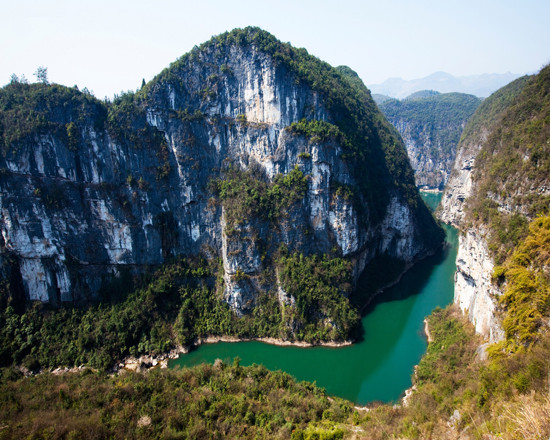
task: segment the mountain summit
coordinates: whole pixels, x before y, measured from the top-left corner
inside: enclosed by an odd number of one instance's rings
[[[381,256],[410,264],[440,245],[443,236],[417,193],[405,149],[397,134],[379,112],[364,84],[349,81],[333,67],[255,27],[223,33],[180,58],[135,94],[125,95],[107,104],[79,91],[57,85],[12,83],[0,90],[2,141],[0,191],[3,275],[21,287],[21,297],[57,304],[98,299],[122,273],[139,274],[185,255],[218,262],[216,292],[239,317],[261,306],[264,296],[282,306],[296,308],[297,314],[286,314],[289,329],[299,329],[316,322],[328,328],[325,338],[347,338],[348,298],[355,282],[367,264]]]

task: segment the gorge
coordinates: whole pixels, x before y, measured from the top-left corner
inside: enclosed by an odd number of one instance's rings
[[[550,404],[544,390],[548,389],[550,285],[549,151],[550,68],[517,80],[485,99],[466,123],[437,216],[450,225],[438,225],[418,193],[402,139],[377,108],[359,76],[347,66],[335,68],[255,27],[225,32],[180,58],[139,90],[105,102],[75,88],[16,80],[0,90],[0,209],[0,438],[386,438],[549,438]],[[205,344],[169,364],[175,368],[114,371],[113,367],[129,357],[158,356],[208,338],[267,338],[288,344],[310,344],[316,347],[270,346],[256,342]],[[424,336],[424,317],[440,305],[426,320],[431,343]],[[433,205],[441,194],[422,194]],[[411,390],[405,402],[396,403],[406,388]]]
[[[2,89],[2,207],[2,276],[14,286],[9,294],[22,300],[46,302],[56,307],[68,302],[78,305],[110,299],[119,279],[137,279],[175,258],[201,256],[211,265],[209,287],[239,317],[253,313],[268,314],[265,304],[278,308],[280,337],[293,339],[342,340],[351,337],[358,321],[347,300],[365,267],[383,257],[407,266],[435,251],[444,237],[418,195],[406,154],[397,134],[379,113],[365,86],[301,50],[282,43],[261,29],[249,28],[220,35],[178,60],[135,94],[127,94],[107,104],[75,89],[41,83],[31,85],[15,81]],[[320,285],[298,287],[295,282],[303,270],[326,271],[326,276],[306,281]]]
[[[417,264],[407,272],[397,284],[376,297],[365,312],[362,322],[364,333],[361,339],[352,345],[337,348],[325,347],[297,347],[272,345],[259,342],[220,342],[213,344],[205,344],[169,363],[170,368],[191,367],[204,362],[214,363],[217,358],[229,364],[238,356],[242,365],[262,364],[271,370],[282,370],[301,380],[311,381],[326,389],[329,394],[347,399],[359,405],[364,405],[373,401],[396,402],[410,385],[413,369],[426,350],[426,338],[423,331],[424,319],[435,307],[445,307],[452,302],[457,244],[457,234],[453,227],[445,227],[447,245],[436,254]],[[442,194],[424,193],[423,197],[435,208]]]

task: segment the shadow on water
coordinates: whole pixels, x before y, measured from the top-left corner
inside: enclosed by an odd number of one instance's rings
[[[400,301],[412,296],[418,295],[423,289],[430,278],[434,270],[444,262],[449,256],[449,254],[452,250],[452,244],[445,242],[441,248],[433,255],[426,258],[415,264],[412,269],[405,272],[397,284],[386,289],[380,294],[374,295],[372,299],[362,310],[362,316],[365,316],[372,312],[380,304],[395,301]]]

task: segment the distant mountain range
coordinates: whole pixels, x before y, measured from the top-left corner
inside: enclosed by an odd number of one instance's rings
[[[500,88],[521,76],[522,75],[512,73],[496,74],[485,74],[465,76],[454,76],[448,73],[442,72],[436,72],[426,77],[412,80],[405,80],[401,78],[391,78],[380,84],[372,84],[367,86],[373,94],[378,94],[400,99],[404,98],[415,92],[423,90],[434,90],[442,93],[455,92],[470,94],[480,97],[487,97]]]

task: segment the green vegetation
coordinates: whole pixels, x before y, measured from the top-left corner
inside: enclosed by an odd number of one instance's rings
[[[477,349],[480,341],[471,324],[467,323],[461,312],[452,307],[445,310],[436,310],[429,319],[429,330],[433,340],[417,368],[414,380],[416,389],[409,398],[407,406],[395,407],[387,405],[374,406],[369,412],[352,417],[353,423],[362,428],[364,437],[371,439],[404,438],[414,439],[443,438],[456,438],[460,435],[466,438],[498,438],[513,440],[520,438],[545,439],[550,435],[550,401],[546,395],[548,359],[550,348],[548,343],[540,344],[531,350],[508,356],[498,356],[485,361],[479,359]]]
[[[106,129],[118,142],[133,148],[150,148],[157,150],[160,162],[159,178],[165,178],[171,169],[168,161],[166,140],[159,131],[147,124],[144,109],[137,104],[132,93],[123,94],[113,104],[107,104],[98,100],[89,93],[81,92],[77,89],[44,82],[29,84],[13,80],[10,84],[0,89],[0,135],[1,139],[0,150],[4,156],[17,149],[20,144],[40,135],[53,136],[66,144],[69,150],[75,152],[84,147],[88,148],[88,143],[82,137],[86,129],[91,128],[99,132]]]
[[[487,98],[483,100],[465,127],[463,133],[461,140],[461,144],[465,144],[473,142],[479,142],[483,133],[488,130],[491,130],[500,122],[503,112],[506,111],[516,98],[530,78],[529,76],[523,76],[498,90]]]
[[[444,128],[445,125],[452,123],[460,125],[466,122],[473,114],[481,102],[481,99],[474,96],[460,93],[446,93],[443,94],[411,96],[401,101],[396,99],[388,100],[379,106],[382,111],[390,121],[400,118],[417,125],[427,125],[434,133],[439,129]],[[452,132],[453,137],[447,141],[442,143],[441,147],[445,151],[449,151],[449,145],[457,145],[460,139],[461,131],[456,133]]]
[[[196,65],[202,54],[214,57],[218,65],[230,68],[231,64],[227,48],[232,46],[251,47],[271,56],[276,65],[282,65],[294,75],[297,83],[305,84],[321,94],[328,111],[333,119],[331,124],[339,129],[338,134],[332,128],[325,134],[334,135],[348,141],[344,143],[344,156],[348,161],[358,184],[357,192],[369,206],[370,220],[376,223],[384,214],[392,189],[399,188],[412,205],[418,204],[419,198],[414,182],[414,177],[404,147],[397,134],[380,113],[372,99],[368,90],[354,72],[350,68],[338,70],[312,56],[304,49],[298,49],[279,41],[272,35],[258,28],[249,27],[244,29],[238,29],[222,34],[199,46],[173,63],[138,93],[135,99],[151,100],[160,89],[157,85],[168,82],[171,86],[184,88],[178,73]],[[316,126],[325,133],[329,125]],[[369,164],[369,173],[364,173],[364,164]],[[317,120],[298,124],[320,124]],[[203,105],[203,101],[200,97],[198,105]],[[241,123],[246,122],[240,118]]]
[[[309,121],[305,119],[303,119],[298,122],[293,123],[286,128],[292,134],[309,138],[310,142],[313,143],[325,142],[329,140],[334,140],[345,148],[351,148],[349,142],[346,137],[337,126],[324,121],[314,120]]]
[[[227,225],[230,229],[254,218],[266,221],[275,221],[282,216],[295,204],[302,200],[306,195],[308,179],[297,166],[286,175],[278,174],[272,183],[268,183],[267,179],[259,167],[252,167],[248,170],[241,170],[233,166],[224,170],[224,175],[222,179],[213,180],[210,185],[212,190],[220,199],[225,209]]]
[[[33,136],[43,134],[54,135],[65,141],[71,150],[76,150],[78,145],[77,133],[90,123],[95,130],[102,130],[107,118],[107,109],[106,105],[89,94],[80,92],[75,88],[69,88],[55,84],[39,83],[29,84],[13,80],[11,83],[0,89],[0,125],[1,151],[4,156],[13,148],[17,149],[18,145]]]
[[[472,433],[472,438],[545,439],[550,435],[550,399],[546,396],[548,360],[550,356],[550,344],[541,341],[527,350],[521,350],[511,355],[495,354],[488,360],[480,360],[477,348],[480,341],[459,310],[452,307],[445,310],[437,309],[429,319],[429,328],[432,339],[427,353],[418,366],[414,380],[415,389],[406,406],[373,404],[368,411],[353,408],[351,403],[326,395],[324,391],[306,382],[297,383],[286,373],[270,372],[261,366],[241,367],[237,358],[231,366],[218,361],[213,365],[204,364],[190,369],[176,370],[153,369],[143,373],[128,372],[110,375],[88,369],[59,375],[48,373],[24,378],[14,369],[3,369],[0,384],[0,418],[3,422],[0,438],[248,438],[335,439],[360,437],[372,439],[407,438],[412,439],[451,438]]]
[[[474,224],[483,224],[490,230],[489,245],[497,264],[502,264],[512,253],[514,249],[528,234],[527,222],[540,214],[545,215],[550,212],[550,198],[545,191],[550,173],[550,93],[550,66],[545,68],[536,76],[520,78],[488,98],[479,109],[485,111],[474,117],[465,132],[466,142],[471,136],[471,131],[483,125],[490,134],[476,157],[476,170],[474,174],[475,192],[467,201],[468,220]],[[503,210],[498,207],[508,205],[509,209]]]
[[[409,142],[416,146],[418,151],[410,151],[412,163],[417,163],[416,176],[417,185],[427,185],[431,187],[442,188],[445,183],[445,173],[441,173],[441,168],[449,173],[456,154],[456,150],[465,124],[482,101],[475,96],[459,93],[449,93],[443,94],[427,91],[423,91],[412,95],[403,100],[389,99],[378,105],[381,110],[392,124],[399,128],[402,136]],[[437,164],[432,166],[427,164]]]
[[[152,149],[159,150],[160,154],[160,159],[169,167],[167,155],[167,146],[165,137],[161,132],[147,123],[145,109],[141,106],[135,98],[135,94],[129,92],[121,95],[114,102],[108,106],[107,125],[110,134],[120,143],[132,148],[145,149]]]
[[[311,342],[327,340],[334,340],[339,341],[349,339],[351,335],[356,336],[360,325],[359,313],[350,304],[348,297],[351,292],[351,263],[347,260],[340,258],[330,258],[326,255],[320,256],[315,255],[307,257],[297,253],[287,255],[283,254],[278,261],[281,281],[283,288],[296,299],[296,311],[285,308],[285,312],[297,312],[292,324],[297,328],[296,337]]]
[[[0,419],[2,423],[0,439],[17,438],[33,438],[102,439],[106,438],[217,439],[228,438],[341,439],[344,433],[341,423],[346,421],[352,409],[349,403],[337,398],[329,398],[322,389],[305,382],[298,383],[286,373],[269,371],[262,366],[241,367],[237,358],[231,366],[218,361],[214,366],[205,364],[194,368],[177,371],[156,369],[143,374],[129,372],[112,376],[87,369],[79,373],[69,373],[58,376],[47,374],[0,383]]]
[[[64,366],[88,365],[100,369],[108,369],[126,356],[165,353],[179,344],[187,346],[206,336],[268,337],[315,342],[334,340],[342,341],[353,337],[359,323],[357,313],[342,294],[348,294],[351,287],[349,278],[350,263],[343,259],[284,253],[278,262],[285,287],[297,300],[297,306],[281,306],[276,295],[268,292],[259,296],[252,312],[239,318],[221,298],[221,286],[215,287],[216,267],[208,266],[205,261],[184,259],[165,266],[152,275],[150,280],[121,298],[80,309],[69,306],[54,309],[38,302],[26,309],[21,309],[11,296],[9,286],[1,289],[0,338],[0,367],[22,365],[31,370]],[[117,283],[112,289],[121,290]],[[110,299],[117,295],[106,294]]]
[[[441,94],[440,92],[432,90],[422,90],[415,92],[407,96],[404,100],[414,100],[427,98],[439,95]],[[451,94],[462,95],[459,93],[453,93]],[[465,95],[468,96],[473,96],[471,95]]]
[[[536,218],[530,225],[528,234],[515,249],[504,265],[495,268],[494,276],[504,289],[504,294],[499,298],[499,302],[504,306],[503,327],[506,333],[506,341],[499,345],[514,351],[524,346],[533,344],[540,337],[539,332],[544,317],[548,316],[550,309],[550,275],[547,268],[550,267],[550,216]]]
[[[121,301],[106,302],[83,309],[68,306],[57,309],[49,309],[47,305],[36,303],[30,308],[17,312],[17,305],[6,299],[1,302],[6,306],[0,316],[0,358],[3,366],[22,364],[31,370],[62,366],[87,365],[103,369],[109,368],[125,356],[165,352],[174,346],[171,324],[185,299],[196,290],[203,290],[209,272],[202,262],[183,261],[162,269],[154,275],[154,280],[144,287],[137,289]],[[216,304],[212,304],[212,323],[216,317]],[[213,302],[211,296],[207,295],[203,302]],[[219,300],[219,307],[225,307]]]

